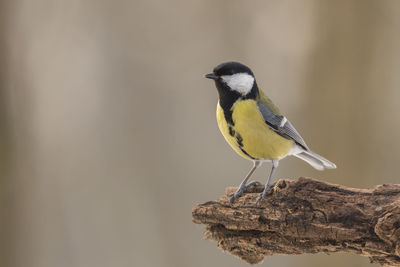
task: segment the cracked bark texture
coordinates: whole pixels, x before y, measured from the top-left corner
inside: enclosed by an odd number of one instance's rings
[[[276,254],[291,254],[349,252],[369,257],[371,262],[389,266],[400,266],[400,184],[379,185],[371,189],[356,189],[327,183],[308,178],[300,178],[296,180],[280,180],[272,189],[265,199],[256,205],[256,200],[259,194],[263,189],[263,185],[255,185],[248,189],[233,205],[229,205],[229,194],[234,192],[236,188],[228,188],[225,196],[216,201],[211,201],[195,206],[192,211],[193,222],[206,225],[205,238],[217,241],[218,247],[237,256],[250,264],[262,263],[264,257]]]

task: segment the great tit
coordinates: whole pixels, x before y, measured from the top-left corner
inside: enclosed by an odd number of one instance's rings
[[[252,161],[254,165],[241,183],[237,191],[230,196],[230,203],[241,196],[248,185],[247,182],[256,169],[264,162],[272,162],[272,167],[267,182],[263,191],[257,200],[257,202],[264,198],[272,185],[271,178],[275,170],[278,166],[279,161],[287,156],[294,156],[305,161],[317,170],[332,169],[336,168],[336,165],[323,157],[311,151],[301,136],[289,121],[257,85],[254,74],[249,67],[237,62],[225,62],[214,68],[213,72],[205,75],[206,78],[214,80],[219,96],[216,113],[218,125],[222,134],[230,146],[241,156]]]

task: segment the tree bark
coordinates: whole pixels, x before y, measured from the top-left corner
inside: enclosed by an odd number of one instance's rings
[[[216,201],[211,201],[195,206],[192,211],[193,222],[206,225],[205,239],[217,241],[218,247],[235,255],[247,262],[253,264],[262,262],[265,256],[277,254],[291,254],[349,252],[369,257],[371,262],[391,266],[400,265],[400,184],[379,185],[372,189],[356,189],[327,183],[307,178],[300,178],[296,180],[280,180],[271,190],[265,199],[256,205],[256,200],[263,187],[259,184],[248,188],[243,196],[230,206],[228,195],[236,190],[236,188],[227,188],[227,194]]]

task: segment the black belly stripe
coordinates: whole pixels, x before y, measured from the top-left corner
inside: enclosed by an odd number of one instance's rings
[[[252,157],[249,153],[243,149],[243,138],[233,128],[235,124],[233,117],[233,112],[232,107],[236,101],[251,99],[255,100],[258,95],[258,88],[256,82],[254,81],[253,87],[249,93],[245,97],[236,91],[230,89],[225,83],[221,82],[216,82],[217,87],[219,95],[219,104],[223,111],[226,123],[227,121],[229,134],[233,137],[235,137],[238,145],[241,151],[247,156],[252,159],[256,160],[257,158]]]
[[[250,155],[241,147],[239,147],[242,152],[246,155],[252,159],[257,159],[255,158]]]
[[[235,135],[237,143],[241,151],[246,155],[252,159],[257,159],[253,157],[243,149],[243,139],[239,133],[236,133],[236,137]]]
[[[243,147],[243,140],[240,134],[237,134],[236,137],[237,142],[240,147]]]
[[[232,127],[232,125],[229,125],[228,127],[229,133],[233,138],[235,135],[235,131]]]

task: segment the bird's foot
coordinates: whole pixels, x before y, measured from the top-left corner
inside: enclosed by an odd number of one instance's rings
[[[243,194],[243,190],[239,190],[241,189],[238,190],[234,193],[229,195],[230,199],[229,197],[229,204],[232,205],[236,199],[237,199]]]
[[[261,183],[257,181],[254,181],[244,186],[242,186],[234,193],[229,195],[229,203],[230,205],[234,203],[235,200],[239,198],[239,197],[243,195],[243,194],[249,187],[256,186],[260,185]]]
[[[263,191],[259,196],[256,201],[257,204],[263,199],[265,198],[268,193],[269,193],[271,188],[275,186],[276,182],[275,183],[269,184],[266,185],[264,190]]]

